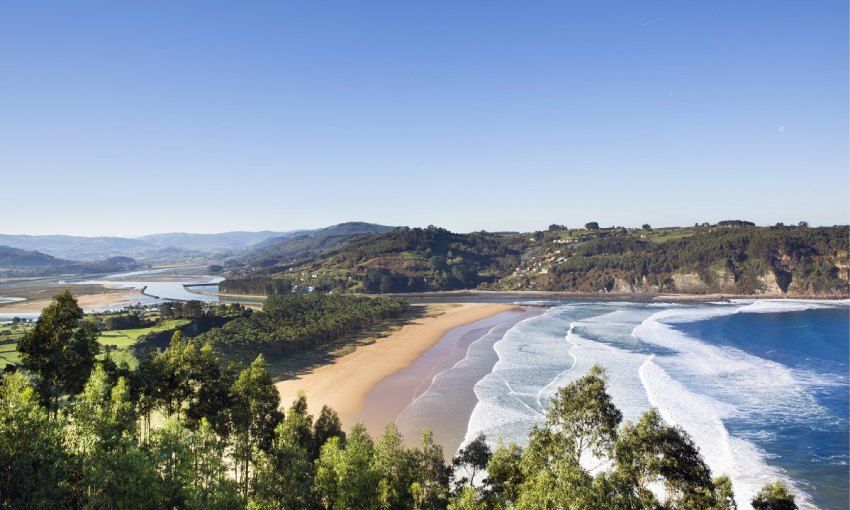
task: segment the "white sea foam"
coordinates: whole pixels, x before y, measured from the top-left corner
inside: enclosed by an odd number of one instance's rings
[[[830,413],[821,407],[807,390],[805,382],[797,378],[794,371],[778,363],[751,355],[734,348],[710,345],[688,336],[670,325],[734,313],[759,313],[810,309],[821,303],[802,302],[790,304],[737,302],[730,305],[661,311],[651,316],[634,329],[633,335],[641,340],[676,351],[677,355],[648,360],[640,369],[641,379],[653,406],[657,407],[667,421],[682,426],[693,438],[713,472],[730,476],[740,507],[746,508],[752,496],[763,484],[784,476],[780,470],[768,464],[766,454],[749,441],[729,435],[722,421],[733,417],[746,418],[769,415],[772,422],[808,422],[832,418]],[[815,508],[807,494],[796,487],[801,508]]]
[[[708,344],[687,335],[673,325],[738,313],[773,313],[846,306],[850,301],[770,300],[735,300],[731,302],[697,304],[621,303],[574,303],[555,307],[510,329],[494,346],[499,359],[491,372],[476,383],[475,392],[478,400],[468,425],[465,442],[484,432],[494,444],[500,437],[523,445],[531,428],[543,421],[546,405],[559,388],[584,375],[596,363],[606,368],[608,390],[626,420],[637,420],[649,407],[657,407],[666,421],[679,425],[691,435],[715,475],[726,474],[732,478],[740,508],[749,508],[749,500],[762,484],[785,476],[783,472],[769,463],[771,456],[751,442],[758,439],[756,430],[744,437],[730,434],[724,421],[734,419],[767,424],[817,424],[834,417],[813,398],[810,390],[816,386],[846,384],[846,378],[790,369],[782,364],[748,354],[736,348]],[[800,508],[816,508],[798,483]]]
[[[730,436],[721,419],[735,411],[728,406],[688,390],[656,364],[651,355],[638,370],[650,402],[668,423],[681,426],[691,436],[712,472],[716,474],[725,474],[732,479],[738,507],[745,508],[754,495],[764,484],[782,477],[782,472],[766,464],[764,452],[749,442]]]

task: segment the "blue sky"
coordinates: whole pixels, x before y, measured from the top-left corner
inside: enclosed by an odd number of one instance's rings
[[[595,219],[604,225],[673,225],[741,217],[762,224],[807,220],[813,224],[847,223],[850,210],[848,167],[848,9],[846,1],[736,1],[438,2],[9,2],[0,7],[0,232],[134,235],[165,231],[207,231],[311,228],[349,220],[415,225],[438,224],[457,231],[544,228],[552,222],[576,226]]]

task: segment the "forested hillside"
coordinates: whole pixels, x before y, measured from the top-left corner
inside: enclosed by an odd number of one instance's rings
[[[273,272],[276,266],[286,266],[296,261],[317,257],[340,244],[359,236],[384,233],[391,231],[393,227],[361,222],[347,222],[316,230],[269,239],[257,244],[249,252],[231,260],[231,267],[247,266],[252,272],[268,273]]]
[[[209,343],[229,358],[239,360],[252,359],[258,352],[273,357],[296,351],[319,347],[344,337],[350,340],[365,329],[403,315],[408,309],[408,303],[402,299],[361,297],[315,293],[309,295],[293,294],[271,297],[265,301],[262,310],[230,321],[222,327],[214,329],[200,336],[200,341]]]
[[[705,224],[684,228],[601,228],[593,222],[578,230],[552,225],[547,231],[521,234],[477,232],[462,235],[438,228],[399,228],[387,233],[359,236],[298,264],[260,268],[241,266],[221,288],[226,292],[279,294],[289,289],[385,293],[467,289],[555,291],[601,293],[710,293],[815,296],[844,296],[848,289],[848,226],[825,227],[791,226],[758,227],[744,221],[727,221],[712,225]],[[246,276],[262,275],[262,279],[241,280]]]
[[[551,264],[545,276],[537,278],[539,285],[548,290],[585,291],[618,291],[683,292],[694,293],[717,292],[741,294],[769,293],[773,294],[818,295],[847,294],[848,231],[846,227],[805,228],[795,227],[719,227],[694,230],[691,235],[657,243],[650,238],[619,233],[565,246]]]
[[[481,285],[491,285],[516,267],[529,242],[526,236],[511,234],[507,235],[487,233],[456,234],[434,226],[423,229],[404,227],[384,234],[359,237],[304,265],[284,273],[284,277],[292,281],[295,286],[308,286],[321,290],[347,290],[370,293],[382,293],[475,288]]]

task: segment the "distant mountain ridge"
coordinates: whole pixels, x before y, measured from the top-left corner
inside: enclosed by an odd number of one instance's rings
[[[18,235],[0,234],[0,245],[31,252],[35,252],[68,262],[89,261],[103,261],[113,257],[129,257],[150,263],[195,261],[202,264],[205,260],[244,257],[246,263],[274,264],[271,260],[286,259],[316,253],[357,235],[386,232],[394,228],[362,222],[348,222],[322,228],[285,231],[232,231],[209,234],[186,233],[182,232],[160,233],[137,237],[99,236],[94,237],[63,235]]]
[[[136,269],[138,265],[135,260],[129,257],[121,256],[111,257],[101,261],[85,262],[61,259],[36,251],[30,251],[7,246],[0,246],[0,276],[44,276],[62,274],[76,274],[114,272]]]
[[[252,246],[272,238],[285,238],[302,234],[310,230],[299,230],[280,232],[266,230],[257,232],[247,231],[235,231],[211,234],[177,233],[165,233],[148,235],[135,238],[152,244],[160,248],[175,248],[205,252],[219,252],[239,250]]]
[[[208,255],[215,254],[230,254],[247,248],[266,239],[296,235],[310,231],[297,230],[293,231],[263,231],[257,232],[239,231],[211,234],[169,233],[155,234],[133,238],[110,236],[99,236],[95,237],[60,235],[16,235],[0,234],[0,245],[31,251],[37,251],[57,258],[73,260],[103,260],[115,256],[127,256],[139,259],[167,259],[171,257]]]
[[[105,236],[91,237],[60,235],[16,235],[0,234],[0,245],[31,251],[37,251],[57,258],[79,260],[101,260],[113,256],[128,256],[137,257],[143,254],[156,251],[157,247],[138,239]]]
[[[397,227],[360,222],[348,222],[310,231],[303,231],[283,236],[267,239],[255,245],[246,253],[231,259],[230,265],[244,265],[256,267],[269,267],[281,264],[291,263],[300,259],[306,259],[314,257],[326,252],[342,243],[364,235],[388,233]]]

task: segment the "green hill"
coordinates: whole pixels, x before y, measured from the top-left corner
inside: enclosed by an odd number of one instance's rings
[[[335,247],[344,242],[359,236],[385,233],[390,231],[395,227],[359,222],[347,222],[320,229],[289,235],[271,238],[257,244],[249,252],[231,260],[231,266],[245,265],[254,268],[268,268],[290,264],[295,261],[307,259],[317,256]]]
[[[92,262],[84,262],[61,259],[36,251],[31,251],[5,246],[0,246],[0,276],[10,277],[29,276],[40,276],[62,274],[77,274],[110,272],[135,269],[138,265],[134,259],[127,257],[112,257],[105,260]]]
[[[287,292],[292,288],[379,293],[471,289],[552,291],[594,293],[719,293],[753,295],[846,296],[848,288],[848,227],[758,227],[743,221],[729,221],[714,225],[652,229],[601,228],[569,229],[555,225],[545,232],[523,233],[453,233],[441,228],[400,228],[384,233],[356,236],[331,248],[306,253],[301,261],[282,263],[284,259],[267,258],[265,267],[240,266],[232,274],[253,279],[254,288],[274,288],[276,293]],[[241,280],[232,278],[223,287],[238,288]]]

